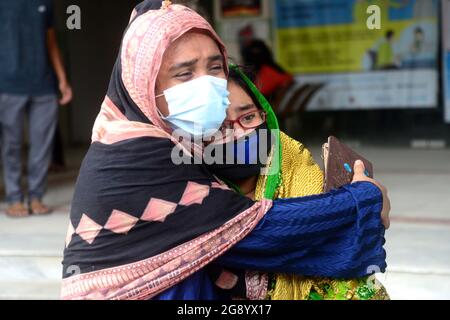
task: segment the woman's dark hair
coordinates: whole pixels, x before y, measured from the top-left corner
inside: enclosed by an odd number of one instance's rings
[[[253,39],[250,43],[246,45],[241,48],[241,53],[243,60],[246,65],[253,65],[258,72],[261,68],[261,67],[265,65],[269,66],[282,73],[288,73],[277,63],[276,63],[271,50],[263,40],[257,39]]]
[[[241,88],[250,96],[253,101],[253,102],[258,109],[262,109],[262,108],[259,101],[255,95],[251,90],[247,84],[236,69],[236,68],[247,76],[249,79],[253,81],[254,76],[253,75],[251,69],[245,67],[239,66],[234,67],[230,68],[228,77],[228,81],[232,82],[236,84]]]
[[[386,33],[386,38],[389,39],[390,39],[394,36],[395,32],[392,30],[388,30]]]
[[[145,12],[149,10],[156,10],[160,9],[162,4],[162,0],[145,0],[138,4],[135,8],[137,12]]]

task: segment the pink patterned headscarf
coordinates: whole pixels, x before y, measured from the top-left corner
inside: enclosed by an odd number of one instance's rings
[[[120,55],[122,71],[121,78],[128,93],[133,101],[154,126],[170,134],[171,130],[167,124],[162,120],[157,110],[155,99],[155,84],[163,59],[164,53],[174,41],[193,29],[207,32],[217,43],[225,61],[228,59],[225,47],[219,37],[207,21],[194,11],[181,5],[171,5],[159,10],[150,10],[136,18],[134,13],[131,18],[131,22],[124,36]]]

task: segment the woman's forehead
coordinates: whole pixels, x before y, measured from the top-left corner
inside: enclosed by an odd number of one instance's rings
[[[167,49],[164,55],[163,63],[171,63],[175,64],[187,61],[191,61],[197,59],[205,59],[221,57],[223,60],[223,55],[216,41],[211,36],[204,32],[195,31],[191,31],[186,33],[172,43]]]
[[[239,84],[232,80],[228,80],[228,89],[230,93],[230,99],[234,98],[235,101],[241,100],[244,101],[251,102],[252,100],[251,96],[242,88]]]
[[[261,109],[258,102],[253,99],[239,83],[232,79],[229,79],[228,84],[228,89],[230,93],[229,99],[230,103],[228,110],[229,110],[228,115],[230,116],[234,116]]]

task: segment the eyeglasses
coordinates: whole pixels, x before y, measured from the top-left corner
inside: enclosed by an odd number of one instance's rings
[[[242,115],[235,120],[225,120],[222,125],[221,129],[223,130],[228,129],[234,129],[235,123],[237,123],[244,129],[252,129],[257,127],[264,123],[266,120],[266,113],[260,110],[256,110]]]

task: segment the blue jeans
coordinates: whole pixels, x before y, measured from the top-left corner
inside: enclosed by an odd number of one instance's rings
[[[29,199],[42,199],[45,191],[48,169],[50,163],[54,134],[58,117],[58,108],[57,97],[53,94],[49,95],[35,96],[4,94],[0,94],[0,121],[3,170],[7,202],[12,203],[24,200],[24,194],[20,186],[22,161],[21,154],[24,126],[25,117],[28,116],[29,139],[30,145],[27,170],[28,176],[28,195]]]

